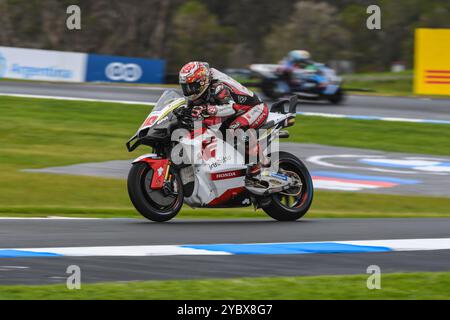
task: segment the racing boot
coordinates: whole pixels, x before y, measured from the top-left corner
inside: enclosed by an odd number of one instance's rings
[[[294,182],[290,176],[276,172],[271,169],[271,163],[270,159],[261,153],[259,159],[258,163],[252,163],[247,166],[245,185],[246,189],[253,194],[260,196],[264,196],[285,190],[291,187]],[[259,144],[254,149],[250,149],[248,153],[259,152]]]
[[[257,143],[254,147],[249,146],[247,150],[247,155],[248,157],[253,159],[257,159],[259,161],[256,163],[249,163],[247,166],[246,175],[249,179],[250,178],[254,177],[260,174],[263,169],[268,168],[270,167],[271,163],[270,159],[263,154],[263,152],[260,152],[260,148],[261,148],[259,143]]]

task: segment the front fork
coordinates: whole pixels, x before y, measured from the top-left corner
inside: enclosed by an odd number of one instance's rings
[[[177,191],[173,190],[173,187],[171,183],[172,175],[170,172],[170,170],[171,164],[169,160],[166,171],[163,184],[162,191],[165,196],[173,195],[177,193],[175,192]]]

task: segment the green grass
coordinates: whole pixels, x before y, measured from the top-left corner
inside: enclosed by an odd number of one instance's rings
[[[344,88],[355,89],[365,89],[370,91],[369,94],[378,94],[400,96],[409,96],[413,95],[413,71],[404,71],[406,72],[393,73],[389,72],[375,73],[363,73],[347,75],[344,75]]]
[[[11,205],[0,206],[0,216],[25,217],[65,216],[74,217],[97,217],[104,218],[125,217],[140,218],[128,199],[124,182],[112,180],[103,184],[109,188],[105,191],[99,188],[103,192],[89,192],[97,189],[92,185],[85,186],[75,185],[70,181],[76,181],[78,177],[66,177],[73,189],[65,189],[64,193],[75,194],[76,198],[52,196],[59,193],[52,183],[46,181],[47,175],[43,176],[42,182],[47,192],[39,192],[34,202],[39,204],[25,206],[19,201]],[[418,217],[450,217],[450,198],[409,196],[339,192],[317,191],[312,206],[306,217],[311,218],[371,218],[384,217],[395,218]],[[251,208],[227,209],[194,209],[184,206],[177,218],[268,218],[262,210],[255,211]]]
[[[327,145],[371,149],[396,152],[417,153],[439,155],[450,155],[450,125],[423,124],[400,122],[392,122],[328,118],[305,116],[298,116],[296,125],[288,129],[291,134],[288,142],[311,143],[315,143]]]
[[[124,143],[135,131],[149,111],[150,107],[103,103],[0,97],[0,216],[41,216],[56,215],[109,217],[124,216],[138,217],[128,198],[125,180],[22,172],[21,169],[35,168],[120,159],[130,159],[148,151],[141,149],[132,154],[127,152]],[[329,144],[339,146],[360,147],[384,150],[450,155],[450,126],[333,119],[314,117],[299,117],[296,125],[290,129],[292,134],[289,141]],[[422,216],[427,217],[446,216],[450,215],[450,199],[444,198],[400,196],[337,192],[318,192],[308,217],[372,217],[387,216],[391,217]],[[232,217],[267,217],[261,212],[250,209],[222,210],[196,210],[185,207],[179,218]]]
[[[355,93],[360,94],[378,95],[393,96],[413,96],[413,88],[412,79],[387,79],[385,80],[372,81],[370,80],[352,80],[345,82],[344,88],[345,88],[353,94]],[[354,89],[361,89],[365,91],[358,91]]]
[[[164,299],[170,300],[187,299],[234,299],[267,300],[290,299],[294,300],[309,299],[416,299],[420,300],[435,299],[449,300],[450,272],[432,273],[417,273],[381,274],[381,290],[368,290],[366,284],[369,275],[324,276],[292,277],[250,278],[199,280],[157,281],[116,283],[82,284],[80,290],[69,290],[63,285],[17,286],[0,286],[0,299],[96,299],[116,299],[120,300],[143,299],[149,300]]]
[[[440,98],[447,96],[443,95],[415,95],[413,88],[414,72],[411,70],[396,73],[390,72],[366,73],[360,73],[345,75],[343,76],[344,82],[344,88],[354,94],[382,95],[383,96],[409,96],[411,97],[416,96]],[[362,89],[364,91],[358,91]]]

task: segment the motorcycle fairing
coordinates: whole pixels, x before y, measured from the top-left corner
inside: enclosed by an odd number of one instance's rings
[[[163,187],[168,168],[169,163],[168,159],[159,158],[156,154],[148,154],[137,158],[131,163],[143,162],[147,163],[153,169],[153,174],[151,184],[151,189],[160,189]]]
[[[194,183],[193,189],[189,197],[185,197],[185,202],[192,207],[219,207],[224,205],[233,206],[233,204],[241,206],[250,205],[250,199],[245,189],[245,172],[246,168],[245,161],[241,154],[235,152],[234,148],[221,140],[214,140],[209,144],[205,144],[199,139],[190,139],[190,137],[181,138],[181,143],[190,160],[197,159],[202,159],[202,163],[195,163],[189,167],[193,169],[183,169],[183,176],[189,176],[189,181],[183,181],[187,184],[191,179]],[[203,138],[215,135],[208,128],[204,134]],[[209,146],[215,145],[213,151]],[[194,148],[196,144],[202,147]],[[186,173],[191,170],[190,174]]]
[[[163,123],[167,120],[170,114],[176,109],[186,104],[186,98],[180,97],[177,93],[170,91],[166,91],[155,106],[139,128],[134,136],[130,138],[126,145],[129,152],[135,150],[138,146],[142,144],[146,144],[145,140],[149,132],[155,125],[159,125]],[[165,99],[168,99],[168,103],[165,105]]]
[[[194,185],[189,197],[185,198],[186,203],[192,207],[198,207],[243,206],[251,204],[249,192],[245,189],[245,173],[247,166],[244,158],[241,154],[237,153],[234,159],[226,156],[235,153],[234,147],[220,140],[215,140],[210,144],[204,145],[202,139],[194,139],[191,137],[187,137],[180,140],[180,141],[190,160],[197,159],[203,159],[203,164],[194,164],[189,175]],[[267,131],[259,139],[267,137],[269,143],[278,136],[281,128],[288,126],[288,122],[295,118],[295,107],[297,103],[297,98],[292,96],[291,100],[284,100],[279,102],[277,107],[269,115],[267,122],[267,126],[263,126]],[[211,137],[215,136],[214,131],[209,128],[202,132],[202,138],[207,140]],[[282,108],[284,103],[289,103],[289,111]],[[213,142],[216,146],[213,153],[209,148]],[[191,150],[196,144],[198,149]],[[207,151],[207,157],[204,156]]]
[[[167,105],[164,109],[160,110],[155,110],[151,112],[150,113],[139,129],[138,132],[142,130],[150,127],[157,123],[161,122],[164,118],[165,117],[174,110],[186,103],[186,101],[184,98],[180,98],[175,100],[171,103]]]
[[[339,87],[339,86],[333,84],[329,84],[329,86],[328,84],[323,92],[324,95],[333,95],[338,91]]]

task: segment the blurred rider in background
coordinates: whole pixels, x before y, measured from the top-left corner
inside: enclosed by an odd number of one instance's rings
[[[308,71],[313,72],[317,71],[314,62],[311,60],[311,56],[309,52],[304,50],[291,50],[281,63],[281,66],[278,71],[289,83],[293,83],[299,80],[295,76],[295,71]]]

